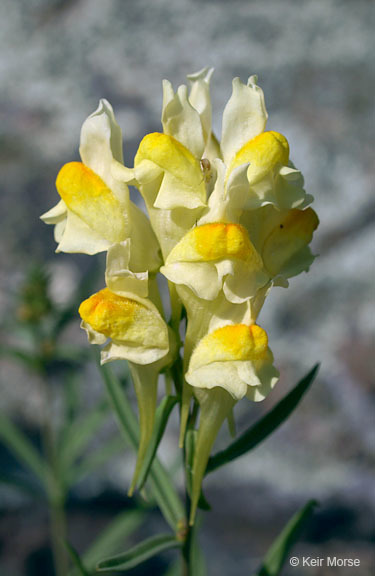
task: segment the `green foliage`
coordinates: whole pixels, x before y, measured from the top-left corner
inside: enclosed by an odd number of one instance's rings
[[[314,380],[318,371],[319,365],[316,365],[279,403],[262,418],[242,434],[225,449],[210,458],[206,470],[206,474],[213,471],[250,451],[272,434],[282,423],[286,421],[298,404]]]
[[[0,415],[0,440],[38,481],[37,485],[47,495],[52,517],[61,517],[69,489],[114,456],[123,452],[126,447],[137,450],[139,439],[139,425],[123,384],[107,365],[98,366],[108,395],[89,410],[80,397],[80,370],[90,357],[88,351],[60,344],[60,336],[71,320],[75,320],[79,303],[90,291],[93,275],[86,276],[78,287],[74,296],[67,305],[58,308],[49,297],[49,277],[42,268],[33,267],[19,295],[16,330],[22,335],[20,344],[2,347],[1,354],[19,363],[39,377],[49,397],[52,389],[48,380],[50,374],[58,374],[63,382],[64,420],[60,427],[46,417],[47,426],[40,431],[44,434],[43,451],[38,451],[19,428],[4,415]],[[98,572],[125,571],[168,549],[181,548],[190,574],[196,576],[207,576],[204,559],[197,540],[197,526],[188,529],[186,519],[192,482],[192,471],[197,433],[195,427],[198,407],[197,403],[189,422],[184,445],[187,500],[186,512],[170,475],[156,456],[172,411],[179,402],[183,384],[183,370],[180,356],[168,371],[171,386],[173,380],[177,396],[170,393],[161,401],[156,413],[153,434],[139,475],[137,487],[150,504],[156,503],[173,532],[147,539],[123,553],[108,557],[122,548],[127,539],[137,531],[147,514],[147,508],[135,499],[135,509],[124,511],[112,521],[81,556],[67,540],[63,520],[54,537],[54,553],[63,543],[73,565],[68,576],[91,576],[97,564]],[[223,450],[209,459],[206,474],[250,451],[272,434],[293,412],[312,383],[319,369],[315,366],[276,406]],[[312,500],[289,521],[266,555],[256,576],[278,576],[293,544],[311,515],[316,503]],[[110,417],[111,408],[117,421],[121,435],[112,435],[90,451],[90,446]],[[34,494],[35,490],[27,479],[13,477],[2,472],[0,482],[10,484],[21,490]],[[198,507],[208,511],[210,507],[201,492]],[[234,434],[234,420],[229,418],[230,431]],[[56,565],[57,576],[67,573]],[[175,565],[169,571],[175,574]]]
[[[277,576],[280,574],[282,567],[298,537],[301,532],[310,518],[317,504],[316,500],[310,500],[306,505],[293,516],[272,545],[267,553],[259,570],[256,576]]]
[[[175,396],[166,396],[161,402],[156,412],[154,430],[139,476],[137,484],[140,491],[142,489],[146,481],[153,462],[160,442],[162,438],[171,412],[173,408],[178,402],[178,398]]]
[[[117,570],[121,570],[125,571],[136,566],[163,551],[181,546],[181,542],[177,540],[177,537],[166,534],[150,538],[135,546],[126,552],[101,561],[97,564],[97,571],[102,572]]]
[[[76,572],[81,576],[90,576],[89,572],[86,569],[79,555],[75,549],[71,545],[68,541],[64,541],[64,544],[67,551],[70,557],[70,558],[76,569]]]
[[[145,518],[145,513],[141,510],[126,510],[125,512],[118,514],[115,518],[102,532],[83,555],[83,561],[90,569],[94,569],[100,559],[104,556],[115,552],[141,525]]]
[[[131,406],[123,390],[119,381],[107,365],[101,365],[100,369],[118,424],[126,442],[137,451],[139,434],[137,421]],[[184,517],[184,511],[183,506],[168,473],[165,470],[157,458],[155,458],[149,473],[150,481],[150,487],[158,505],[169,525],[174,529],[176,529],[180,520]]]

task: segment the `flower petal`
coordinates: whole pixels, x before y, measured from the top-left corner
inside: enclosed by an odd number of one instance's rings
[[[136,155],[134,164],[136,169],[136,175],[137,179],[142,178],[141,183],[143,179],[147,181],[147,171],[140,175],[137,171],[138,166],[145,160],[150,161],[157,166],[164,172],[169,174],[174,177],[175,182],[181,182],[182,189],[187,196],[192,196],[192,198],[204,205],[206,201],[206,192],[203,174],[199,162],[187,148],[174,138],[165,134],[157,133],[146,135],[141,142]],[[191,200],[187,198],[187,206],[189,207]],[[173,190],[169,190],[169,194],[173,197]],[[148,180],[155,178],[156,174]]]
[[[244,213],[243,222],[249,231],[252,239],[262,257],[264,265],[271,277],[280,275],[286,278],[291,277],[309,268],[313,258],[308,246],[312,239],[313,233],[319,223],[318,217],[312,208],[302,210],[294,209],[281,212],[272,206],[266,206],[261,209]]]
[[[61,226],[59,222],[55,227],[55,238],[59,243],[55,252],[95,254],[107,250],[111,244],[111,242],[101,236],[96,231],[91,228],[80,218],[72,212],[68,211],[63,231],[57,230],[57,226]]]
[[[271,372],[263,367],[272,364],[273,357],[268,347],[268,340],[266,332],[257,325],[236,324],[238,325],[228,325],[211,332],[200,340],[191,357],[188,371],[185,376],[186,381],[192,386],[198,388],[210,389],[218,386],[225,389],[237,401],[247,394],[249,386],[260,388],[259,396],[269,385]],[[272,380],[273,385],[277,380]]]
[[[111,243],[124,241],[127,233],[126,226],[127,222],[125,206],[99,176],[84,164],[79,162],[71,162],[62,167],[57,177],[56,184],[57,189],[68,209],[82,220],[87,226],[101,237]]]
[[[221,147],[223,155],[224,161],[228,166],[239,149],[247,142],[264,131],[268,115],[265,107],[263,91],[257,84],[257,76],[251,76],[248,81],[247,85],[243,84],[238,77],[233,80],[233,92],[224,110],[223,117]]]
[[[187,77],[191,84],[191,87],[189,96],[189,100],[191,104],[199,113],[204,134],[205,141],[207,141],[211,134],[212,112],[210,93],[209,88],[210,82],[214,69],[212,68],[204,68],[198,72],[188,75]]]
[[[67,208],[64,201],[60,200],[56,205],[44,214],[40,216],[41,220],[47,224],[55,224],[66,218],[67,214]]]
[[[175,95],[173,89],[169,81],[163,80],[163,102],[162,119],[163,129],[165,134],[173,137],[189,150],[196,158],[201,158],[205,147],[205,139],[201,120],[199,112],[193,107],[188,98],[187,93],[187,87],[184,85],[180,85]]]
[[[130,270],[129,266],[131,247],[131,240],[129,239],[121,243],[112,245],[108,250],[107,254],[105,278],[108,289],[121,295],[131,292],[135,292],[142,297],[148,297],[148,271],[135,273]]]
[[[243,164],[250,163],[247,173],[249,184],[253,184],[264,178],[277,164],[287,165],[289,160],[289,145],[287,139],[281,134],[273,131],[261,133],[243,145],[241,149],[237,152],[228,169],[229,175],[234,169]]]
[[[122,139],[121,130],[115,119],[112,107],[107,100],[101,99],[98,107],[83,123],[81,131],[80,154],[83,162],[95,172],[110,186],[110,182],[107,181],[107,177],[110,176],[110,167],[113,159],[123,164]]]
[[[112,340],[102,352],[102,361],[105,362],[120,358],[124,358],[139,364],[148,364],[156,361],[166,355],[169,349],[168,332],[167,326],[154,305],[149,301],[131,294],[130,297],[124,297],[114,293],[107,288],[95,294],[81,304],[79,312],[85,324],[90,325],[91,329]]]

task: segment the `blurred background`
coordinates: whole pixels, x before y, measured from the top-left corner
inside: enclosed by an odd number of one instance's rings
[[[259,406],[244,402],[237,407],[239,431],[261,416],[317,362],[322,362],[319,376],[295,413],[277,433],[253,452],[207,478],[204,491],[214,510],[203,519],[200,535],[210,575],[249,575],[289,517],[309,498],[316,498],[321,505],[294,550],[296,555],[358,557],[362,564],[350,573],[367,576],[373,567],[375,495],[374,486],[374,328],[374,206],[371,139],[373,133],[374,53],[374,3],[370,0],[267,0],[260,2],[241,0],[106,0],[2,0],[0,4],[0,141],[1,148],[0,247],[1,381],[0,412],[22,430],[37,449],[47,414],[54,425],[76,394],[79,399],[78,424],[89,409],[100,411],[94,442],[83,443],[67,500],[69,539],[81,553],[118,512],[135,507],[126,494],[134,459],[118,445],[114,421],[105,407],[103,387],[76,312],[77,302],[103,284],[103,257],[56,254],[52,231],[38,217],[57,202],[54,180],[62,164],[77,159],[81,124],[104,96],[110,101],[123,132],[126,165],[131,166],[138,143],[147,132],[160,130],[161,80],[166,77],[176,86],[185,81],[185,75],[210,65],[217,69],[211,83],[215,132],[220,135],[220,117],[230,95],[232,77],[258,74],[269,113],[268,128],[283,132],[289,140],[292,160],[305,176],[307,191],[314,196],[320,224],[313,246],[318,256],[309,273],[292,280],[289,289],[274,288],[259,321],[267,331],[282,379],[272,394]],[[3,441],[0,446],[0,573],[5,576],[53,575],[48,532],[48,511],[35,480]],[[164,522],[156,511],[131,534],[126,546],[160,530]],[[35,362],[35,342],[41,317],[46,323],[59,324],[51,340],[38,340],[47,371]],[[160,454],[166,465],[175,466],[177,422],[170,423]],[[348,568],[286,568],[284,576],[348,574]],[[164,574],[175,557],[171,552],[131,574]],[[95,461],[97,444],[108,446],[106,459]],[[82,453],[88,453],[94,464],[79,471]],[[225,430],[217,445],[229,442]]]

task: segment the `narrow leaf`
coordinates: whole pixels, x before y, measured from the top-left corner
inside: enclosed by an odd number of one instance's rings
[[[171,411],[178,401],[177,397],[173,396],[166,396],[161,402],[156,412],[155,419],[154,429],[139,476],[138,483],[138,489],[141,490],[146,481],[157,451],[160,442],[163,436]]]
[[[89,573],[84,566],[76,550],[71,546],[69,542],[65,540],[64,544],[71,559],[80,576],[90,576]]]
[[[139,434],[137,420],[129,401],[119,381],[107,365],[99,365],[100,370],[120,429],[127,443],[128,443],[137,451]],[[157,458],[155,458],[150,471],[150,484],[151,490],[160,509],[169,525],[175,530],[179,521],[184,518],[184,509],[181,501],[173,485],[169,476]]]
[[[104,560],[97,565],[97,571],[126,570],[134,567],[144,562],[148,559],[163,551],[181,546],[181,542],[177,540],[175,536],[167,535],[160,535],[146,540],[143,542],[135,546],[126,552]]]
[[[115,552],[117,547],[129,538],[140,526],[145,516],[143,512],[139,510],[128,510],[118,515],[103,531],[94,542],[83,556],[84,563],[91,569],[95,567],[100,558],[107,554]]]
[[[316,365],[275,407],[262,418],[242,434],[224,450],[216,454],[210,458],[206,470],[206,474],[224,465],[248,452],[263,441],[277,429],[290,415],[299,403],[305,393],[315,378],[320,365]]]
[[[257,573],[257,576],[278,576],[286,559],[287,559],[291,549],[303,528],[311,516],[317,504],[317,502],[311,499],[305,506],[294,515],[271,546],[265,557],[262,565]]]
[[[45,484],[48,480],[49,470],[46,463],[23,433],[7,418],[2,413],[0,416],[0,438],[7,446],[19,459],[24,464]]]

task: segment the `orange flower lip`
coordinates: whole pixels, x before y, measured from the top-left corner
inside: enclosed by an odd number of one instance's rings
[[[131,299],[122,297],[112,292],[107,288],[100,291],[81,303],[79,309],[79,313],[82,319],[96,331],[108,337],[115,339],[120,339],[124,332],[134,320],[136,312],[145,308],[141,304]]]
[[[122,206],[120,201],[102,179],[86,165],[80,162],[71,162],[62,167],[57,177],[56,186],[59,194],[69,209],[74,213],[92,229],[96,231],[102,237],[112,242],[122,242],[125,238],[125,223]]]
[[[271,168],[277,164],[287,165],[289,160],[289,145],[287,140],[282,134],[272,131],[268,131],[260,134],[249,141],[238,151],[229,168],[228,175],[237,167],[245,163],[250,162],[250,172],[249,176],[256,176],[257,179],[263,177]]]
[[[172,251],[169,258],[169,263],[174,262],[206,262],[229,259],[234,259],[246,261],[257,255],[245,228],[238,224],[232,223],[215,222],[206,224],[192,228]]]
[[[205,336],[199,343],[192,355],[189,368],[189,372],[193,372],[202,366],[217,362],[246,361],[252,361],[261,360],[266,355],[268,347],[268,337],[266,332],[260,326],[256,325],[235,324],[237,325],[229,325],[219,328]]]

